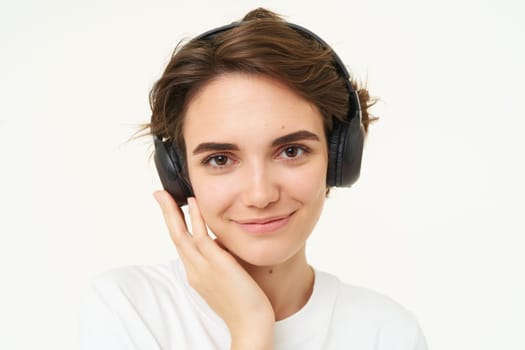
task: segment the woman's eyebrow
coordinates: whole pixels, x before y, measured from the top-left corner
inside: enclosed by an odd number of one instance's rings
[[[230,143],[205,142],[198,145],[193,151],[193,155],[197,155],[197,154],[206,152],[215,151],[233,151],[231,150],[237,151],[240,149],[237,145]]]
[[[303,130],[299,130],[301,131],[294,132],[280,137],[276,139],[272,142],[272,147],[280,146],[281,145],[298,141],[303,140],[309,140],[320,141],[320,138],[315,134],[309,131]]]
[[[311,132],[305,130],[302,130],[279,137],[272,142],[272,147],[277,147],[289,143],[296,142],[302,140],[309,140],[320,141],[319,137],[315,134]],[[193,155],[206,152],[227,151],[239,151],[239,147],[237,145],[230,143],[205,142],[200,144],[192,151]]]

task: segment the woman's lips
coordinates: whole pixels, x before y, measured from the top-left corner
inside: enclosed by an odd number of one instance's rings
[[[286,215],[272,218],[260,219],[237,221],[236,222],[242,229],[248,232],[255,234],[262,234],[275,232],[285,226],[289,221],[292,216],[296,212],[291,212],[293,213]]]

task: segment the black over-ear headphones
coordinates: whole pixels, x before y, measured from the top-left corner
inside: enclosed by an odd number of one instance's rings
[[[339,74],[344,77],[349,93],[349,108],[346,121],[342,122],[335,118],[333,120],[333,127],[331,133],[328,137],[329,159],[327,173],[327,186],[349,187],[358,179],[360,172],[364,138],[364,130],[362,126],[362,117],[358,94],[352,87],[349,74],[341,60],[332,49],[333,57]],[[193,195],[191,184],[183,172],[183,159],[173,140],[164,141],[159,135],[153,135],[155,147],[155,162],[163,188],[170,193],[180,207],[187,204],[187,198]],[[234,23],[213,29],[202,34],[193,40],[207,39],[217,34],[239,26],[239,21]],[[330,48],[321,38],[307,29],[292,23],[286,23],[289,27],[316,40],[325,47]]]

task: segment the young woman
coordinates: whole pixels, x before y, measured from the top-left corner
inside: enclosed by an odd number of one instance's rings
[[[151,92],[152,118],[148,127],[155,138],[155,160],[165,190],[154,193],[180,258],[169,265],[121,268],[104,274],[93,281],[93,296],[81,320],[81,342],[84,349],[382,349],[426,349],[425,340],[414,317],[391,300],[371,291],[342,283],[334,276],[311,268],[306,259],[305,245],[320,215],[330,186],[350,186],[359,175],[363,139],[370,121],[367,111],[370,103],[366,89],[357,90],[337,56],[322,40],[306,29],[286,22],[270,11],[258,9],[248,13],[242,21],[201,35],[176,50],[164,73]],[[188,203],[190,225],[186,225],[180,206]]]

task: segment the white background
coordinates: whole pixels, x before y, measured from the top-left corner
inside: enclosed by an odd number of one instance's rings
[[[265,6],[316,32],[333,46],[355,75],[367,81],[370,92],[383,100],[373,111],[382,118],[373,126],[366,145],[362,177],[352,189],[336,190],[327,202],[325,212],[309,243],[308,256],[315,267],[338,274],[345,282],[366,286],[390,296],[417,314],[432,349],[525,349],[524,213],[523,158],[524,145],[524,14],[519,1],[318,1],[307,4],[303,1],[2,1],[0,4],[0,349],[74,349],[76,345],[78,303],[89,279],[98,273],[122,265],[164,263],[176,255],[151,192],[160,187],[150,156],[150,139],[127,142],[138,124],[149,121],[148,91],[160,75],[178,41],[240,18],[255,6]]]

